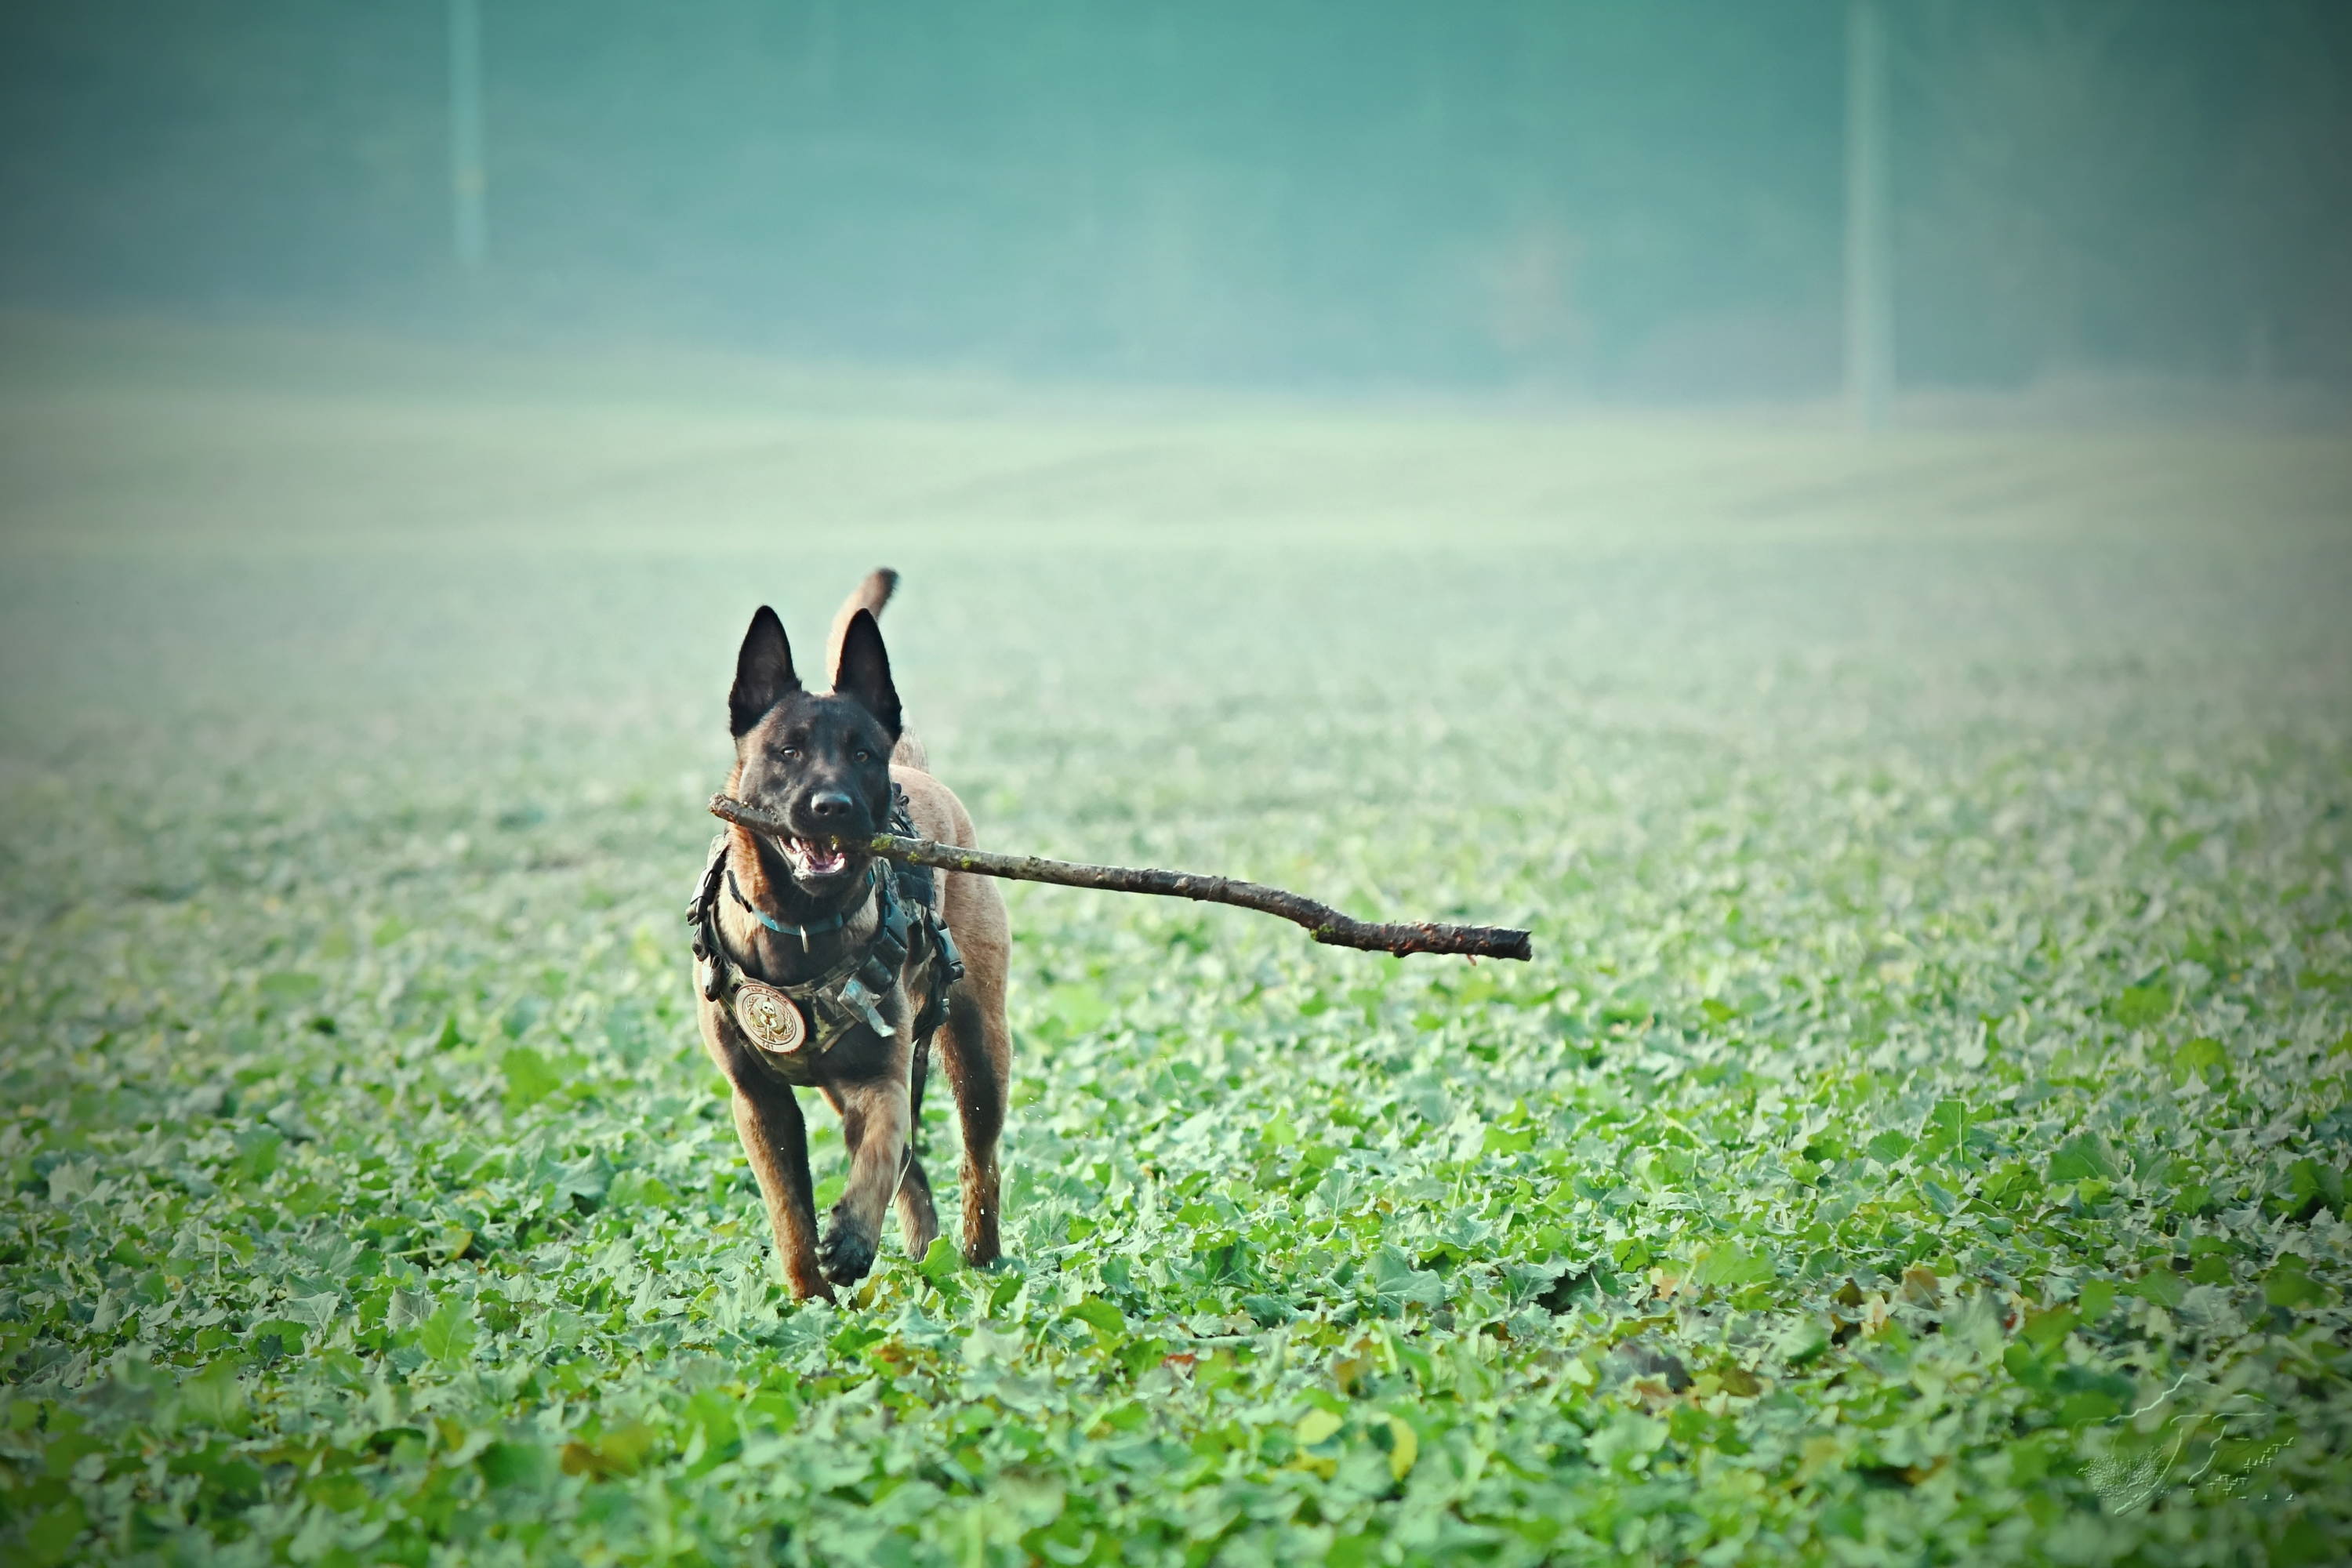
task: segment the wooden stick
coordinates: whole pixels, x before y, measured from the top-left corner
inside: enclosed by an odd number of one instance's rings
[[[1369,923],[1291,891],[1231,879],[1158,869],[1097,866],[957,847],[928,840],[882,834],[865,840],[863,847],[875,856],[944,870],[1103,890],[1177,897],[1228,904],[1274,915],[1306,928],[1318,943],[1402,954],[1420,952],[1531,960],[1531,935],[1527,930],[1431,922]],[[786,825],[761,810],[719,794],[711,799],[709,810],[723,820],[772,837],[790,837]]]

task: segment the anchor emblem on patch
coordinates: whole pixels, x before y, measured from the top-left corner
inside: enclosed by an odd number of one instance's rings
[[[747,1037],[760,1048],[772,1054],[787,1055],[796,1053],[807,1040],[809,1033],[807,1020],[800,1006],[782,992],[761,983],[746,980],[740,982],[733,1003],[734,1017]]]

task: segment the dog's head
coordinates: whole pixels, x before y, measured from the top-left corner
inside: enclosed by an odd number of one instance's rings
[[[833,693],[804,690],[794,671],[790,646],[776,613],[764,605],[755,614],[741,647],[729,704],[738,761],[730,793],[780,817],[790,828],[788,837],[766,846],[782,858],[793,882],[805,895],[820,898],[841,891],[864,872],[870,857],[858,842],[887,829],[890,806],[889,757],[900,731],[901,711],[878,627],[868,611],[858,609],[846,626]]]

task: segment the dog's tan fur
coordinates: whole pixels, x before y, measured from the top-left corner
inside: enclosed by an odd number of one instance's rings
[[[925,1068],[910,1046],[908,1024],[920,1003],[903,982],[882,1007],[897,1033],[875,1055],[841,1052],[779,1064],[750,1047],[726,1006],[698,995],[698,1019],[706,1049],[732,1084],[734,1121],[761,1188],[786,1279],[797,1298],[834,1296],[820,1265],[820,1241],[807,1165],[806,1135],[794,1085],[816,1088],[841,1116],[851,1168],[835,1223],[873,1238],[894,1195],[908,1250],[919,1258],[939,1232],[927,1177],[911,1147]],[[961,1130],[962,1255],[974,1267],[991,1264],[1000,1254],[998,1145],[1007,1104],[1013,1054],[1004,1005],[1011,934],[1003,899],[989,879],[948,872],[938,879],[940,908],[963,961],[965,974],[952,989],[933,1047],[947,1073]],[[889,766],[919,835],[948,845],[975,846],[972,820],[952,792],[924,769],[921,746],[902,734]],[[763,958],[781,939],[729,900],[718,904],[722,938],[736,954]],[[843,629],[860,608],[877,612],[895,584],[895,574],[877,572],[854,592],[835,621],[825,668],[838,682]],[[765,908],[771,892],[752,837],[740,826],[730,829],[730,865],[746,898]],[[861,939],[873,929],[871,906],[849,931]],[[735,793],[740,763],[728,783]]]

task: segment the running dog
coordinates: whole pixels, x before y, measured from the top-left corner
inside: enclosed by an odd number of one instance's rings
[[[968,1265],[985,1268],[1000,1256],[998,1145],[1006,1113],[1013,1054],[1003,1000],[1011,937],[1002,897],[986,878],[898,867],[869,855],[865,842],[887,830],[970,847],[975,830],[961,802],[929,773],[922,749],[907,731],[876,616],[890,596],[897,574],[877,570],[841,607],[830,640],[831,691],[804,689],[779,617],[761,605],[741,643],[729,703],[736,755],[726,792],[789,826],[782,838],[731,825],[716,841],[688,918],[694,927],[698,1022],[706,1049],[731,1085],[734,1121],[761,1191],[784,1275],[795,1298],[823,1297],[866,1276],[876,1258],[884,1212],[894,1197],[908,1251],[919,1258],[940,1232],[930,1188],[914,1142],[933,1042],[956,1100],[961,1133],[961,1252]],[[819,1237],[798,1089],[815,1089],[841,1117],[850,1167],[845,1190]]]

